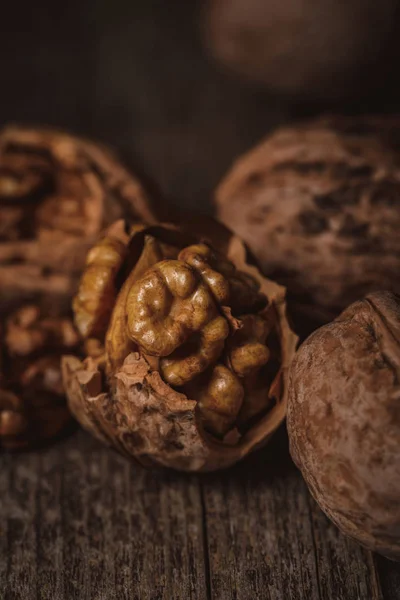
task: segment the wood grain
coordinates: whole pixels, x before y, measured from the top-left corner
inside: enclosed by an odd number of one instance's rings
[[[170,598],[201,600],[207,598],[206,573],[204,562],[203,521],[199,483],[196,476],[188,477],[166,472],[148,472],[103,447],[80,431],[68,440],[38,455],[2,456],[0,460],[1,510],[1,551],[0,590],[4,590],[4,598],[18,598],[107,600],[111,598],[142,599]]]
[[[325,516],[312,498],[308,496],[311,524],[314,536],[318,578],[321,598],[328,600],[362,600],[368,598],[372,600],[382,600],[382,594],[380,586],[379,577],[374,561],[372,553],[362,548],[353,541],[345,537]]]
[[[213,598],[224,600],[235,598],[245,599],[262,598],[274,600],[285,598],[319,600],[317,573],[307,497],[304,485],[287,456],[287,448],[280,436],[272,444],[269,451],[248,459],[244,464],[223,474],[211,476],[203,482],[206,513],[207,533]]]
[[[269,447],[228,472],[197,477],[165,471],[149,472],[119,456],[80,431],[55,446],[36,454],[0,457],[0,583],[0,599],[69,599],[100,600],[112,598],[135,599],[251,600],[255,598],[274,600],[394,600],[399,597],[399,566],[382,558],[377,558],[340,534],[311,499],[299,474],[289,459],[285,431],[279,432]]]
[[[232,471],[210,479],[204,486],[209,551],[210,555],[212,589],[215,598],[238,598],[249,599],[259,597],[271,599],[288,598],[295,600],[303,598],[331,600],[353,600],[358,599],[381,600],[382,595],[377,571],[371,554],[343,536],[326,518],[308,494],[304,482],[289,458],[285,434],[281,432],[270,448]],[[226,547],[233,550],[227,555],[223,553]],[[231,595],[233,588],[238,596]]]

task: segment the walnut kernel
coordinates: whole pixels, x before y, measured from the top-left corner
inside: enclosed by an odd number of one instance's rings
[[[126,246],[126,258],[112,278],[118,294],[110,293],[114,306],[104,338],[104,358],[91,357],[82,363],[70,357],[64,357],[63,372],[70,408],[81,424],[103,440],[145,464],[157,464],[185,470],[212,470],[233,464],[251,450],[265,442],[285,416],[286,374],[297,340],[288,325],[285,314],[284,289],[262,277],[256,268],[247,264],[245,248],[237,238],[231,237],[226,256],[214,250],[208,242],[167,225],[134,231]],[[278,341],[277,360],[271,370],[268,360],[275,350],[267,348],[272,332]],[[100,315],[108,299],[97,304]],[[75,303],[76,319],[80,318],[80,305]],[[259,401],[253,402],[253,390]],[[242,410],[249,404],[253,410]]]

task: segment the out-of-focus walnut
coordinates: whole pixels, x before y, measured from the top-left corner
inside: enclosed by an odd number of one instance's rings
[[[23,449],[43,444],[66,428],[71,419],[65,400],[60,369],[60,357],[63,352],[78,350],[79,338],[71,320],[66,317],[43,317],[37,305],[25,305],[6,319],[4,333],[1,337],[3,344],[3,360],[0,366],[0,408],[2,424],[0,428],[0,446],[12,450]]]
[[[319,329],[310,336],[297,353],[290,372],[288,411],[288,428],[291,453],[319,505],[341,530],[369,548],[394,559],[400,559],[400,297],[388,292],[372,294],[350,306],[333,322]]]
[[[39,443],[65,426],[67,412],[60,388],[60,372],[52,361],[51,368],[48,359],[59,361],[60,354],[78,347],[78,337],[71,320],[71,299],[76,291],[87,253],[102,230],[117,218],[126,216],[134,220],[151,222],[155,220],[146,192],[136,177],[128,173],[108,149],[65,133],[44,129],[10,127],[0,131],[0,327],[0,352],[3,356],[3,364],[0,368],[0,386],[9,397],[17,397],[18,413],[24,415],[25,430],[14,444],[11,434],[0,434],[0,446],[21,447]],[[32,392],[32,369],[42,373],[42,387],[36,389],[36,395],[44,394],[44,405]],[[54,397],[54,413],[51,407],[51,397]],[[53,424],[48,423],[49,418],[55,419]]]
[[[10,449],[18,449],[25,446],[25,434],[28,427],[27,417],[25,413],[23,401],[18,396],[11,392],[0,388],[0,438],[2,445]]]
[[[327,0],[208,0],[204,31],[207,44],[216,58],[243,77],[263,84],[276,93],[285,94],[293,98],[315,102],[319,100],[334,101],[357,97],[381,83],[389,67],[394,65],[393,49],[399,50],[396,41],[396,0],[384,0],[378,3],[372,0],[348,0],[344,2]]]
[[[399,292],[400,248],[398,199],[400,192],[400,119],[389,117],[326,118],[279,130],[238,161],[215,192],[219,217],[249,244],[265,273],[287,287],[294,313],[311,317],[318,323],[329,321],[348,305],[368,293],[382,289]]]
[[[261,276],[257,269],[247,263],[245,247],[231,235],[225,255],[213,249],[208,241],[168,225],[133,231],[127,244],[125,259],[116,271],[108,270],[110,297],[100,301],[104,288],[94,281],[91,290],[100,300],[92,303],[100,315],[112,297],[113,309],[104,338],[104,356],[92,356],[83,363],[71,356],[63,359],[63,376],[71,410],[82,425],[104,441],[145,464],[157,464],[185,470],[211,470],[230,465],[266,441],[285,417],[286,373],[295,349],[297,338],[291,331],[286,319],[285,290]],[[241,411],[262,386],[263,398],[247,419]],[[272,331],[278,341],[277,360],[271,369],[269,358],[275,350],[267,348]],[[80,322],[82,305],[75,301],[75,320]],[[84,273],[80,285],[86,285],[87,277]]]
[[[24,305],[21,309],[11,314],[7,321],[6,329],[5,344],[10,357],[21,356],[28,356],[57,347],[64,349],[73,348],[77,346],[79,342],[79,337],[70,319],[61,317],[46,317],[42,319],[38,305]]]
[[[48,129],[34,129],[19,127],[9,127],[0,131],[0,282],[2,290],[0,308],[10,306],[24,299],[30,300],[50,293],[60,297],[60,301],[67,297],[67,302],[75,291],[87,252],[104,228],[122,216],[150,223],[156,221],[148,196],[139,180],[125,169],[108,149],[81,138]]]
[[[107,328],[117,293],[115,282],[115,278],[125,258],[126,252],[126,242],[124,232],[121,228],[123,223],[119,221],[115,232],[111,232],[106,236],[98,241],[89,252],[86,261],[86,267],[80,283],[79,290],[74,299],[73,304],[77,329],[84,338],[102,338]]]

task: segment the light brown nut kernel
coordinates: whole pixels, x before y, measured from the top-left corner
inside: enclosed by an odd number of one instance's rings
[[[236,331],[229,343],[226,354],[228,366],[240,377],[245,391],[243,404],[237,419],[239,429],[246,429],[253,420],[255,416],[259,415],[271,405],[272,387],[278,368],[276,358],[267,345],[267,339],[276,324],[274,319],[267,320],[257,315],[245,315],[240,318],[242,327]]]
[[[270,352],[265,343],[269,328],[267,322],[262,318],[255,315],[245,315],[240,318],[242,326],[235,334],[230,344],[227,354],[229,363],[233,371],[240,377],[244,377],[252,374],[266,364],[270,356]]]
[[[222,255],[205,244],[196,244],[188,247],[181,251],[178,259],[183,260],[192,266],[195,270],[199,272],[204,280],[212,291],[218,303],[222,305],[229,305],[232,309],[233,314],[237,314],[255,311],[262,309],[266,304],[266,298],[259,290],[259,286],[256,280],[249,275],[236,269],[232,262],[228,260]]]
[[[226,238],[220,250],[227,253],[221,259],[196,237],[179,231],[176,227],[153,226],[133,233],[128,245],[128,253],[118,277],[119,290],[105,338],[106,363],[101,359],[88,357],[83,363],[73,357],[64,357],[63,374],[71,409],[82,425],[102,440],[147,465],[163,465],[185,470],[213,470],[229,466],[266,441],[285,416],[286,374],[297,340],[288,325],[285,314],[284,290],[261,276],[256,267],[247,264],[245,248],[237,238]],[[238,303],[233,314],[232,302],[239,294],[230,298],[233,281],[238,281],[245,302]],[[276,332],[279,349],[277,365],[274,345],[267,348],[265,337],[271,338],[271,328]],[[247,402],[246,415],[257,405],[255,419],[249,424],[241,415]],[[250,314],[238,311],[252,306]],[[234,372],[232,363],[240,375]]]
[[[161,261],[140,279],[133,284],[128,293],[126,304],[128,333],[131,339],[148,354],[168,358],[160,363],[164,376],[170,385],[182,385],[203,371],[217,359],[223,348],[223,343],[229,332],[229,328],[224,318],[220,316],[214,300],[207,286],[199,278],[195,271],[181,260]],[[197,336],[191,349],[190,345],[193,336]],[[184,346],[189,343],[189,352]]]
[[[201,418],[205,429],[218,437],[222,437],[231,429],[235,422],[243,402],[244,394],[244,390],[239,378],[226,367],[221,364],[217,364],[212,370],[211,374],[207,377],[206,383],[200,384],[200,389],[197,391],[194,390],[193,397],[198,400],[198,406]]]
[[[188,247],[182,250],[179,255],[179,259],[192,266],[196,271],[200,273],[203,280],[209,287],[213,294],[217,302],[221,305],[228,305],[231,293],[230,286],[228,281],[223,274],[213,267],[212,262],[216,264],[216,255],[207,244],[196,244]]]
[[[73,306],[75,323],[80,333],[84,338],[93,337],[102,337],[105,333],[114,304],[117,292],[115,279],[126,255],[126,244],[116,237],[106,236],[97,243],[88,254],[85,270],[80,283],[78,292],[73,301]]]
[[[229,332],[229,325],[223,316],[216,316],[209,321],[205,326],[201,328],[197,336],[193,336],[187,343],[182,345],[179,349],[171,353],[168,358],[161,359],[160,364],[161,373],[166,381],[173,386],[181,386],[195,377],[218,359],[223,349],[225,340],[228,336]]]
[[[146,234],[143,241],[143,249],[136,263],[127,277],[116,299],[105,338],[107,372],[110,374],[123,364],[123,362],[127,355],[135,349],[135,345],[128,335],[126,324],[126,303],[128,292],[135,281],[143,276],[146,271],[165,258],[164,257],[162,245],[152,236]]]

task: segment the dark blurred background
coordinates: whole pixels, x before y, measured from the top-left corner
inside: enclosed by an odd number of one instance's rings
[[[201,29],[203,2],[183,0],[140,0],[108,2],[104,0],[73,0],[57,3],[46,0],[38,3],[8,3],[3,6],[0,27],[0,125],[10,121],[34,124],[48,124],[99,139],[115,146],[130,165],[135,164],[151,178],[163,193],[176,204],[184,202],[187,207],[209,212],[211,191],[235,158],[265,135],[272,128],[292,119],[335,108],[328,104],[298,103],[272,95],[266,88],[244,81],[212,59],[202,43]],[[343,111],[396,110],[397,101],[383,89],[376,96],[365,95],[339,108]]]

